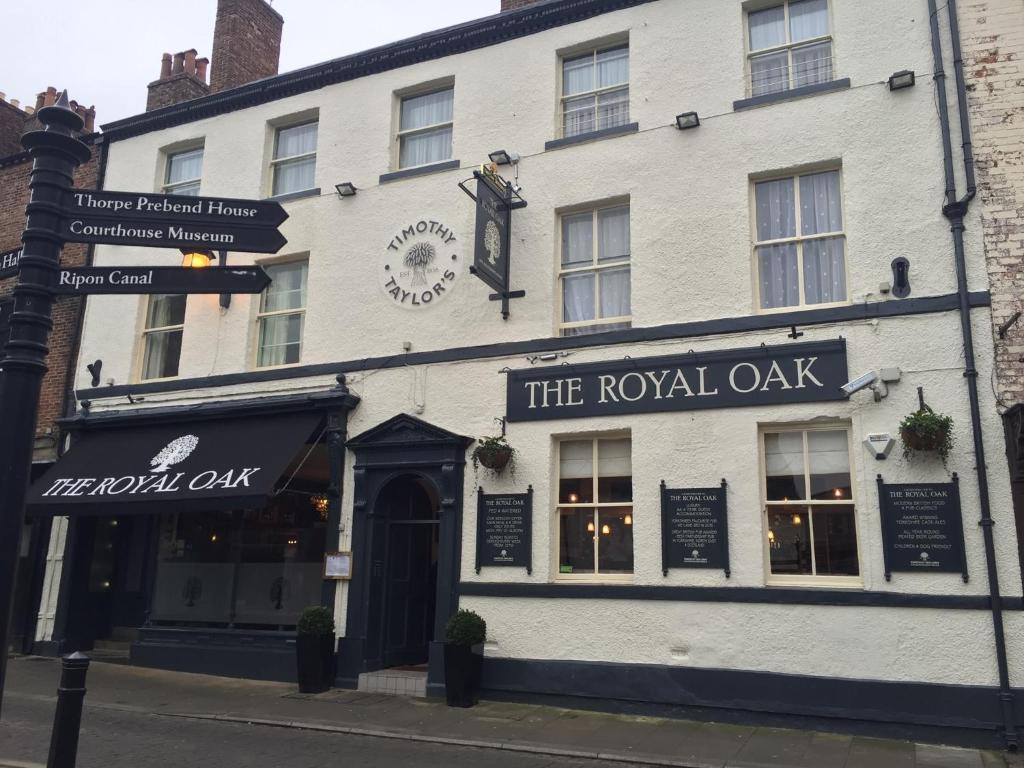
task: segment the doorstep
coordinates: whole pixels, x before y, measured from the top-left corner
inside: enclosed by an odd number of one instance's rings
[[[413,697],[426,698],[427,668],[423,667],[406,667],[392,668],[359,674],[357,690],[361,692]]]

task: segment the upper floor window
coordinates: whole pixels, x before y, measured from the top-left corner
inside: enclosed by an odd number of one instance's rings
[[[293,364],[300,362],[304,322],[308,265],[306,260],[264,266],[273,282],[261,295],[257,321],[258,335],[257,368]]]
[[[598,332],[629,327],[631,314],[630,223],[630,209],[628,204],[563,215],[561,219],[561,248],[559,280],[561,285],[562,308],[560,328],[563,336]]]
[[[632,574],[634,570],[631,441],[629,437],[607,439],[563,440],[558,445],[558,484],[559,574],[563,576],[599,576]]]
[[[569,137],[609,128],[625,125],[629,122],[629,45],[621,45],[616,47],[590,51],[586,54],[563,59],[562,66],[562,87],[561,104],[563,137]]]
[[[272,165],[273,180],[271,194],[274,196],[313,189],[315,185],[315,171],[318,134],[318,121],[305,124],[278,128],[275,137]]]
[[[807,429],[763,431],[764,489],[764,513],[766,517],[768,569],[771,576],[851,578],[860,576],[855,512],[850,467],[848,429],[836,424]]]
[[[782,92],[804,86],[828,82],[833,79],[833,65],[828,0],[790,0],[778,5],[748,13],[748,55],[750,96],[757,96]]]
[[[399,168],[401,169],[441,162],[451,159],[452,153],[454,89],[449,87],[434,92],[404,97],[401,101],[398,136],[399,148]]]
[[[188,196],[198,196],[201,180],[204,148],[198,148],[168,155],[166,167],[165,182],[162,188],[164,193]]]
[[[754,186],[754,202],[756,210],[755,257],[761,310],[808,305],[840,303],[847,301],[845,243],[839,170],[833,170],[758,182]]]
[[[143,339],[144,343],[141,378],[145,380],[175,377],[178,375],[187,299],[186,295],[171,295],[159,294],[149,296]]]

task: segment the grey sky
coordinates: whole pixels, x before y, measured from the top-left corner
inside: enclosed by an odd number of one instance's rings
[[[161,55],[195,47],[201,56],[210,56],[216,0],[97,0],[0,0],[0,30],[4,31],[0,54],[0,91],[26,105],[34,105],[35,95],[49,86],[68,89],[71,98],[96,107],[99,125],[144,111],[147,84],[158,77]],[[285,17],[280,72],[288,71],[417,34],[498,12],[500,0],[273,0],[273,7]]]

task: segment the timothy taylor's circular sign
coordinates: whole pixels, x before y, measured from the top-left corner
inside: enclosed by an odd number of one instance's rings
[[[395,234],[388,244],[380,263],[379,276],[382,289],[391,301],[402,308],[419,309],[442,301],[451,291],[462,272],[460,251],[461,247],[453,230],[441,221],[422,219],[409,224]]]

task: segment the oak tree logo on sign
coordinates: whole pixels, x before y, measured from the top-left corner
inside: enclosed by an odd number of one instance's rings
[[[501,255],[501,239],[499,230],[497,224],[492,220],[487,222],[484,234],[484,246],[488,255],[488,259],[492,266],[496,264]]]
[[[167,471],[170,466],[178,464],[185,460],[196,449],[198,442],[198,437],[194,435],[184,435],[172,441],[166,446],[150,461],[150,466],[155,467],[149,471],[155,473],[162,473]]]
[[[444,298],[450,291],[461,272],[461,260],[456,236],[450,228],[435,220],[422,219],[401,229],[390,241],[384,253],[379,274],[382,288],[392,301],[405,309],[415,309],[436,303]]]

